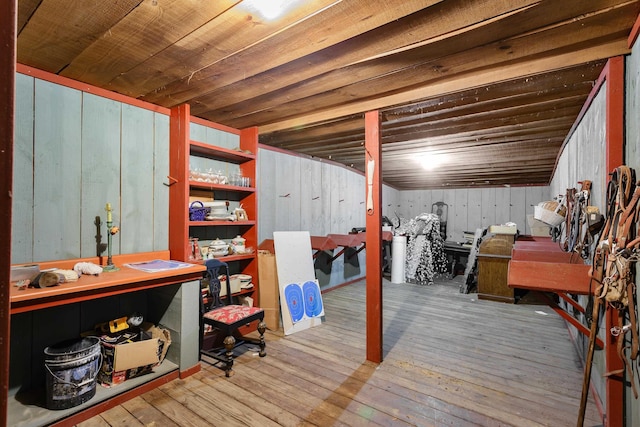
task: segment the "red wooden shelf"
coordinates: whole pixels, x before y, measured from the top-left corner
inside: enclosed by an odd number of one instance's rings
[[[233,162],[238,164],[257,159],[256,155],[212,145],[192,140],[190,143],[190,153],[205,157]]]
[[[189,221],[189,226],[252,226],[256,225],[256,220],[251,220],[249,221]]]
[[[220,257],[216,257],[216,259],[221,260],[219,261],[226,262],[244,260],[251,260],[255,258],[256,256],[255,251],[254,253],[246,254],[237,254],[224,256]],[[204,264],[206,260],[201,260],[203,261],[196,261],[203,264]]]
[[[245,193],[251,193],[256,191],[256,187],[249,187],[237,186],[225,184],[217,184],[200,181],[189,181],[189,187],[194,188],[209,190],[214,190],[229,191]]]

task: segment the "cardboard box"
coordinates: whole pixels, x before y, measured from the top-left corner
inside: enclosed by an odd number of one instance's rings
[[[98,375],[98,382],[107,387],[115,386],[131,378],[151,372],[155,366],[159,365],[164,359],[171,341],[170,332],[166,329],[155,326],[149,323],[144,323],[141,328],[149,338],[141,341],[120,341],[127,338],[128,333],[121,334],[121,340],[112,343],[110,337],[105,336],[101,337],[102,351],[103,360],[101,369]]]
[[[260,307],[264,309],[265,313],[264,321],[269,329],[274,331],[280,329],[280,314],[279,291],[275,255],[269,251],[265,250],[259,250],[258,255],[259,299]]]
[[[517,232],[517,227],[515,226],[499,225],[491,225],[488,231],[491,233],[496,234],[515,235]]]

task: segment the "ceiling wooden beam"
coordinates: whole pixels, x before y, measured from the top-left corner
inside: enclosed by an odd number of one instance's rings
[[[333,1],[318,13],[314,13],[303,19],[287,22],[287,26],[260,40],[253,39],[247,40],[252,34],[232,35],[247,48],[240,50],[229,51],[229,54],[214,61],[208,60],[201,68],[191,70],[174,79],[150,86],[146,84],[147,93],[143,96],[145,100],[163,105],[178,104],[201,96],[204,87],[210,93],[215,88],[238,82],[265,71],[276,68],[293,60],[322,50],[391,22],[440,2],[442,0],[409,0],[396,3],[391,7],[379,2],[351,2]],[[315,2],[309,2],[309,9],[318,11]],[[198,103],[194,102],[194,109],[198,107]],[[207,52],[202,52],[203,56],[207,57]],[[164,64],[160,69],[167,69]],[[193,115],[200,115],[194,110]]]
[[[472,87],[481,87],[503,81],[555,70],[559,70],[571,66],[606,58],[613,52],[620,54],[628,53],[625,40],[614,40],[601,45],[589,46],[578,52],[572,52],[541,58],[532,58],[526,61],[510,64],[504,64],[498,69],[493,68],[462,75],[403,92],[374,99],[354,102],[312,113],[260,126],[261,132],[267,133],[288,128],[294,128],[299,125],[326,120],[330,118],[356,114],[393,105],[397,105],[419,99],[441,96]]]
[[[338,45],[312,55],[295,57],[289,56],[290,61],[278,68],[278,73],[260,74],[219,89],[212,90],[203,97],[196,98],[195,114],[205,116],[216,111],[222,113],[233,110],[236,116],[243,115],[241,105],[249,111],[269,109],[269,100],[273,106],[273,94],[277,93],[277,98],[295,100],[338,87],[342,81],[365,80],[373,76],[386,74],[402,65],[396,58],[402,56],[405,67],[411,66],[405,56],[412,57],[411,62],[421,62],[426,58],[442,56],[445,48],[440,48],[438,52],[425,53],[426,45],[450,44],[457,51],[481,45],[500,34],[483,36],[474,31],[475,37],[469,36],[458,44],[452,44],[448,37],[443,39],[442,34],[459,37],[457,33],[468,33],[480,26],[486,26],[495,20],[526,9],[537,2],[529,0],[518,0],[509,2],[481,0],[472,3],[450,0],[429,8],[425,8],[409,16],[388,23],[361,35],[347,39]],[[257,103],[255,94],[248,91],[247,86],[263,87],[261,103]],[[368,2],[363,8],[369,8],[372,3]],[[512,26],[509,35],[516,31]]]

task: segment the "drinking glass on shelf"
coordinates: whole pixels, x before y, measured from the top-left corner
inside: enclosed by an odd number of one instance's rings
[[[206,177],[205,181],[209,183],[217,183],[217,177],[213,171],[213,169],[212,168],[208,168],[206,173]]]

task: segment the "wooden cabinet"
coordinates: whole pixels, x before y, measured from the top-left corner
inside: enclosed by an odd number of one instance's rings
[[[484,241],[479,247],[478,260],[478,298],[506,302],[515,302],[515,298],[514,289],[508,287],[508,267],[513,245],[513,241],[501,235],[496,235]]]
[[[242,236],[245,240],[245,246],[253,249],[253,253],[228,255],[219,259],[229,264],[231,273],[244,273],[252,276],[254,287],[249,290],[242,290],[241,294],[251,294],[256,306],[258,294],[257,245],[257,208],[256,175],[258,140],[258,131],[255,127],[242,130],[237,130],[190,116],[190,106],[186,104],[172,108],[170,121],[169,234],[169,246],[172,259],[184,261],[197,262],[190,259],[190,237],[197,238],[200,246],[207,246],[210,241],[217,239],[225,240],[228,244],[235,236]],[[246,219],[237,220],[191,221],[189,217],[189,206],[194,200],[205,201],[228,201],[230,215],[237,206],[246,211]],[[249,182],[249,186],[241,186],[234,182],[221,184],[190,179],[190,169],[203,169],[220,170],[229,180],[233,174],[244,176]],[[213,135],[210,141],[195,140],[193,129],[199,129],[202,136]],[[217,140],[227,142],[227,147],[216,144]]]

